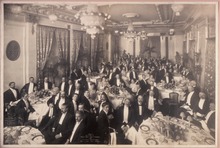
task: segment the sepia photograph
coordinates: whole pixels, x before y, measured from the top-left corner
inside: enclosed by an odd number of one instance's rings
[[[1,28],[0,42],[1,94],[0,147],[47,147],[51,146],[62,147],[119,147],[218,147],[218,74],[218,16],[219,12],[218,1],[197,1],[193,2],[187,1],[117,1],[77,1],[71,0],[58,1],[54,0],[42,1],[2,0],[0,4]]]

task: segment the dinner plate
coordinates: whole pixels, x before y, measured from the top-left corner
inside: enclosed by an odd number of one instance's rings
[[[32,140],[37,143],[43,143],[45,141],[43,135],[37,135],[33,137]]]
[[[199,130],[200,128],[196,126],[192,125],[191,128],[195,130]]]
[[[152,120],[155,121],[159,121],[159,118],[153,117]]]
[[[31,127],[23,127],[23,129],[22,127],[20,131],[24,132],[29,131],[30,131]]]
[[[210,145],[214,145],[215,143],[216,142],[212,139],[210,138],[205,138],[205,142]]]
[[[146,125],[141,125],[140,128],[142,131],[147,132],[151,129]]]
[[[156,139],[148,138],[146,141],[147,144],[150,145],[158,145],[158,141],[154,140]]]

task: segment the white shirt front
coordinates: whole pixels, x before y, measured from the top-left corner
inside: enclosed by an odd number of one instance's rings
[[[206,99],[200,99],[199,101],[199,105],[198,105],[200,109],[203,109],[204,104],[205,100]]]
[[[136,75],[134,71],[133,72],[133,78],[136,79]]]
[[[143,106],[139,105],[139,114],[141,117],[142,113],[142,107]]]
[[[53,108],[49,108],[49,111],[48,116],[51,117],[53,116]]]
[[[112,73],[110,73],[109,78],[110,81],[112,77]]]
[[[55,105],[58,100],[59,98],[59,92],[55,97],[54,103]]]
[[[154,100],[153,96],[149,96],[148,105],[148,109],[150,110],[154,110]]]
[[[123,122],[128,123],[128,117],[129,113],[129,109],[125,104],[123,114]]]
[[[206,125],[208,121],[208,120],[212,114],[213,113],[216,111],[211,111],[206,115],[205,119]]]
[[[120,79],[116,79],[116,85],[119,86],[120,86]]]
[[[62,113],[60,120],[59,119],[59,123],[61,126],[66,115],[66,113]]]
[[[187,102],[185,102],[189,105],[191,105],[191,98],[194,92],[195,91],[191,92],[190,92],[187,97]]]
[[[34,88],[34,84],[30,82],[29,84],[28,93],[29,94],[33,92]]]
[[[74,107],[74,114],[77,110],[77,102],[76,104],[75,100],[72,100]]]
[[[48,87],[48,83],[46,82],[44,82],[44,89],[46,90],[50,89]]]
[[[65,86],[65,82],[62,82],[61,87],[61,91],[64,91]]]
[[[166,76],[166,83],[169,83],[169,78],[170,77]]]
[[[82,120],[80,122],[76,122],[76,123],[73,130],[70,138],[70,142],[71,142],[77,129],[79,126]]]
[[[10,89],[12,92],[15,98],[17,99],[17,93],[15,89],[10,88]]]
[[[70,95],[72,87],[72,85],[69,85],[68,95]]]

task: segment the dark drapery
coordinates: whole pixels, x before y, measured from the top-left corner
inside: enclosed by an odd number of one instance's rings
[[[43,26],[39,25],[37,28],[37,75],[38,81],[42,81],[43,77],[48,76],[50,80],[54,82],[55,80],[59,81],[60,80],[62,76],[66,76],[69,72],[69,32],[67,29],[57,28],[47,26]]]
[[[207,58],[205,62],[205,86],[204,86],[206,93],[210,99],[215,99],[215,82],[216,84],[215,77],[215,59],[216,55],[215,46],[215,39],[208,39],[207,41],[206,58]]]
[[[43,77],[43,71],[45,67],[49,54],[50,54],[53,41],[54,34],[55,28],[51,27],[43,26],[38,26],[37,29],[37,37],[36,41],[37,51],[37,78],[40,79]]]

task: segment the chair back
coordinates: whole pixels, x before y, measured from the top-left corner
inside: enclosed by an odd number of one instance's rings
[[[169,98],[174,102],[178,103],[179,94],[176,92],[172,92],[170,93],[169,94]]]

